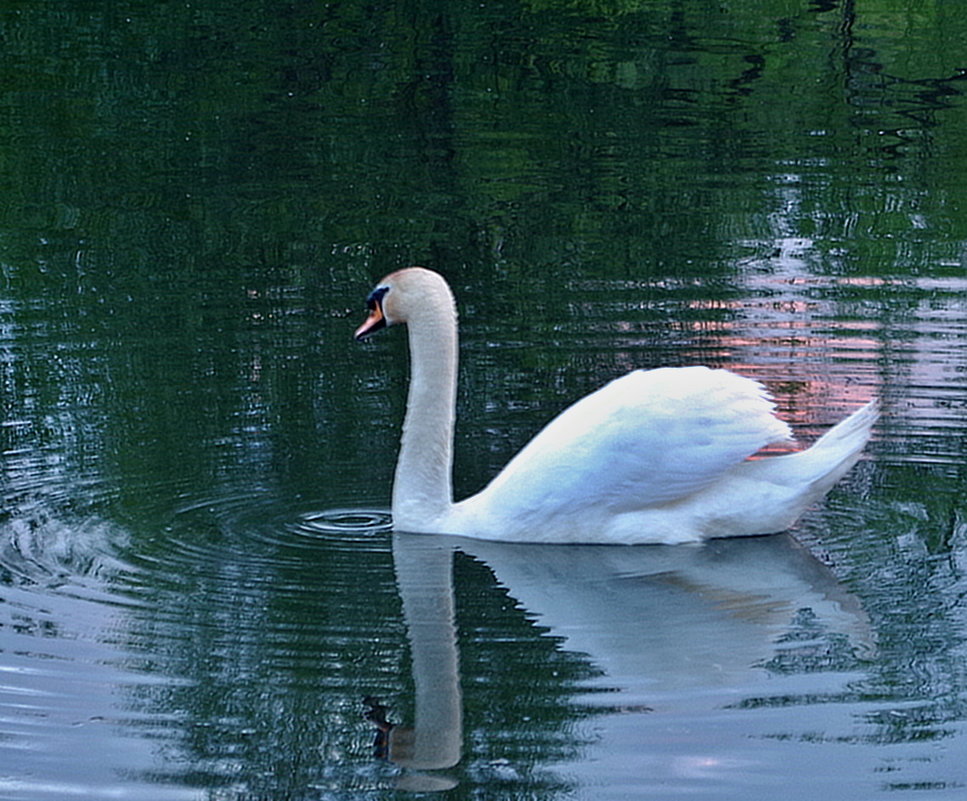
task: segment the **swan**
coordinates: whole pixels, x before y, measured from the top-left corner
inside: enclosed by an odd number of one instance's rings
[[[396,531],[456,535],[486,540],[576,544],[677,544],[721,537],[767,534],[787,530],[811,504],[820,499],[856,463],[878,416],[875,399],[845,418],[807,449],[779,456],[750,459],[760,448],[793,438],[789,426],[774,415],[774,404],[762,384],[726,370],[697,366],[636,370],[614,380],[570,406],[538,433],[481,492],[455,504],[452,497],[452,462],[458,356],[457,313],[452,292],[442,275],[418,266],[389,273],[367,297],[368,317],[354,333],[359,341],[393,324],[407,324],[411,367],[407,404],[392,491],[392,517]]]

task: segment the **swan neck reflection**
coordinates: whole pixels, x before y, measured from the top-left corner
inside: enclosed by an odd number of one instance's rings
[[[395,534],[392,541],[397,583],[403,603],[403,613],[409,636],[415,692],[415,722],[412,729],[394,728],[389,737],[389,758],[399,766],[421,770],[441,769],[454,766],[460,761],[462,744],[462,702],[452,580],[453,547],[437,538]]]

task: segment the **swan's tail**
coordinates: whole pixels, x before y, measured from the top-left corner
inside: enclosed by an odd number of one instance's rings
[[[785,483],[784,479],[802,486],[804,499],[809,503],[820,498],[854,466],[871,435],[872,428],[879,416],[879,402],[874,399],[837,424],[806,450],[776,458],[788,469],[775,471],[774,476]]]
[[[872,428],[879,416],[879,402],[874,399],[833,427],[810,447],[802,451],[781,456],[748,461],[743,464],[743,472],[746,476],[794,490],[795,498],[793,505],[797,508],[804,508],[820,498],[854,466],[870,437]]]
[[[879,403],[876,398],[869,402],[836,425],[819,439],[808,450],[830,451],[830,454],[841,451],[844,460],[858,456],[870,437],[872,428],[879,416]]]
[[[834,426],[817,440],[806,452],[815,452],[815,457],[828,466],[828,471],[817,479],[827,486],[823,493],[843,477],[856,462],[870,438],[874,425],[880,416],[880,402],[875,398],[868,403]]]
[[[870,437],[872,428],[878,418],[878,402],[873,400],[833,427],[810,447],[802,451],[780,456],[749,460],[741,464],[737,474],[738,478],[757,484],[760,495],[754,524],[744,526],[760,533],[769,533],[790,528],[806,509],[819,500],[854,466]]]

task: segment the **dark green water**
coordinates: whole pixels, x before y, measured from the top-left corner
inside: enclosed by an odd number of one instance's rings
[[[447,797],[507,799],[776,799],[959,798],[967,785],[967,64],[967,17],[958,3],[828,0],[320,3],[10,1],[0,11],[0,799],[383,799],[391,788],[448,788]],[[405,342],[396,330],[363,347],[351,341],[369,289],[384,273],[417,262],[446,273],[460,301],[463,342],[455,482],[459,496],[477,490],[554,412],[629,368],[702,363],[728,367],[766,381],[804,442],[875,394],[885,410],[867,457],[793,535],[688,548],[544,548],[391,537],[386,516],[406,379]],[[458,765],[421,774],[375,756],[365,697],[381,698],[393,723],[420,724],[418,702],[461,710]],[[455,616],[428,620],[422,641],[405,622],[422,597],[455,603]]]

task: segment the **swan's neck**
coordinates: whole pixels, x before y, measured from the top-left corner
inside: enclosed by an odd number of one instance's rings
[[[452,504],[452,457],[457,371],[457,323],[454,303],[449,293],[429,299],[419,316],[408,321],[411,371],[409,390],[400,451],[394,480],[392,506],[394,524],[398,530],[428,531],[428,525],[446,512]]]

